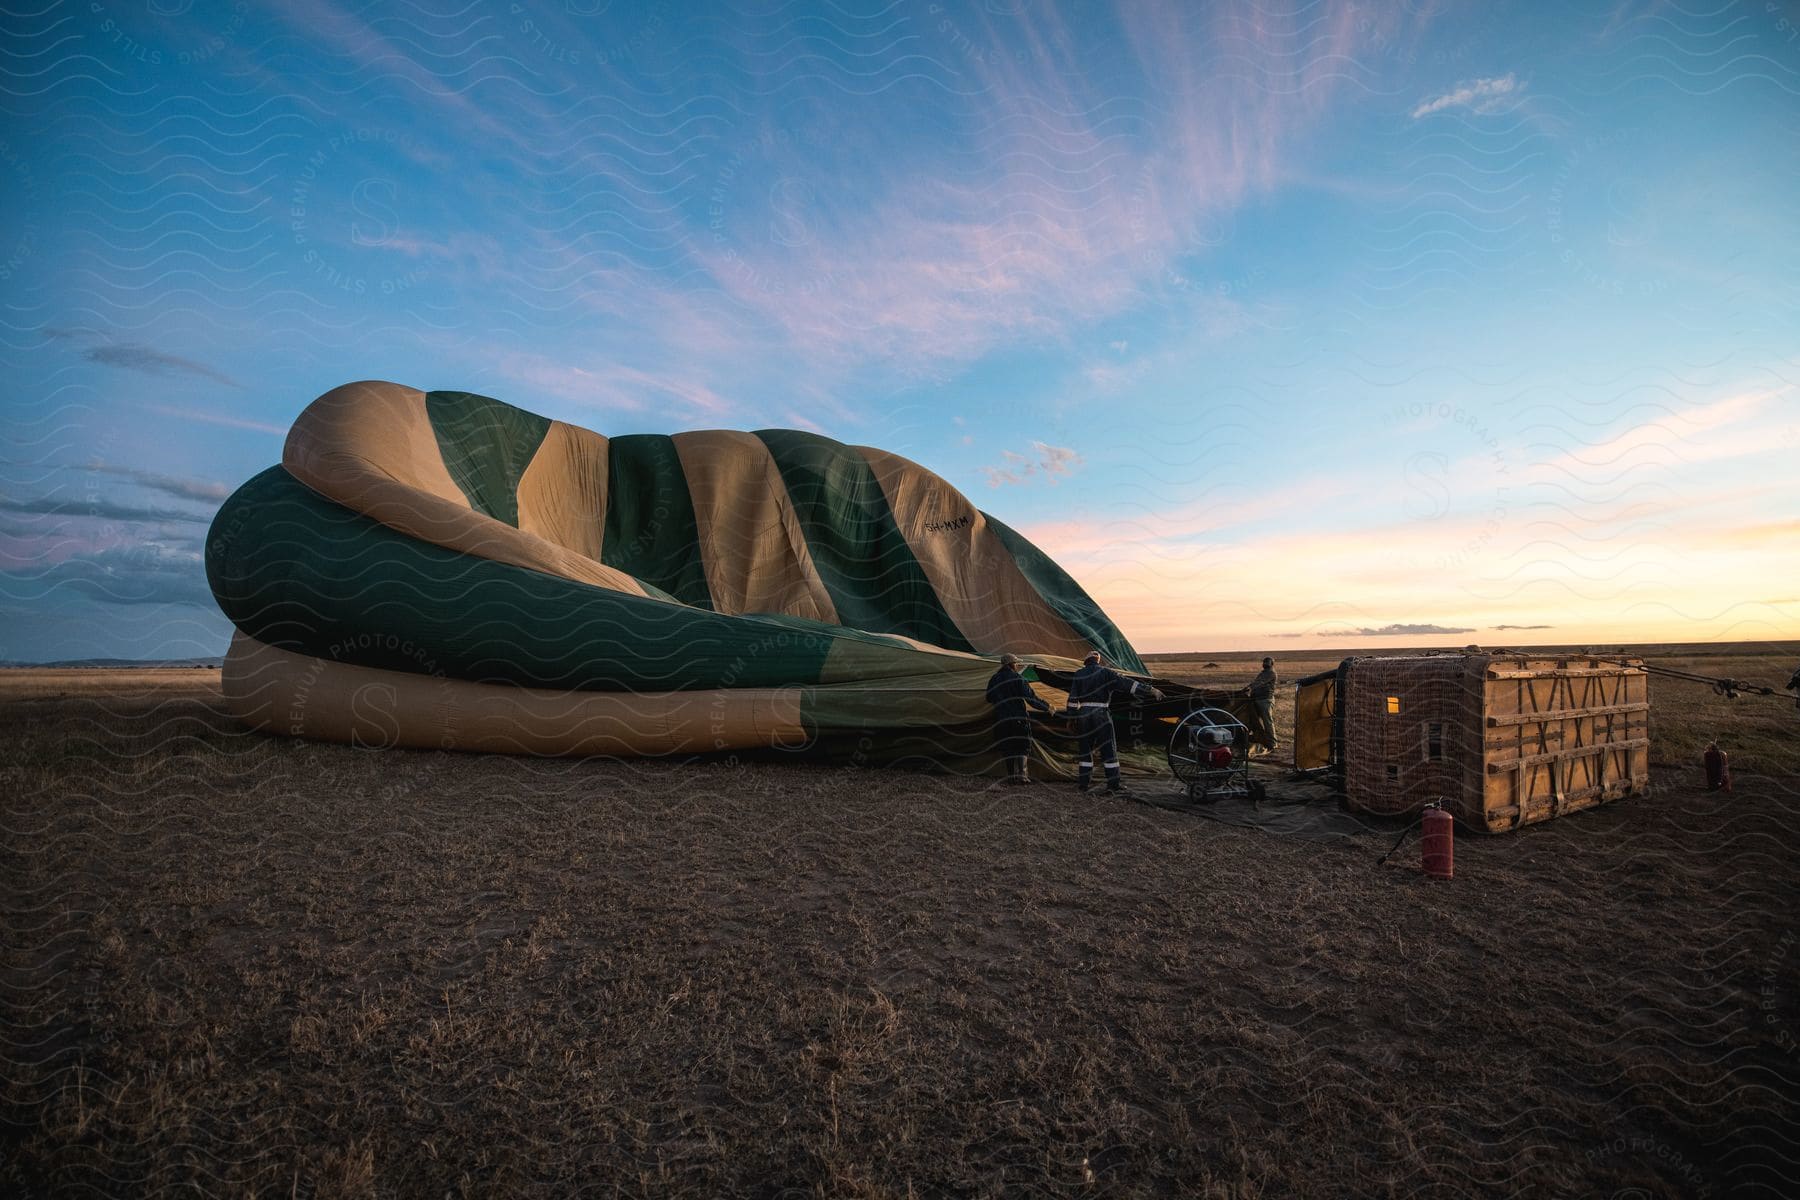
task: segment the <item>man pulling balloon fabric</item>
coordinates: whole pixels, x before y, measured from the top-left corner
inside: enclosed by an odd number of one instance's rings
[[[1050,705],[1036,696],[1029,683],[1021,674],[1019,657],[1009,653],[1002,655],[1000,667],[990,679],[986,691],[986,701],[995,706],[996,724],[996,747],[1008,769],[1008,783],[1029,784],[1028,765],[1032,747],[1032,731],[1027,706],[1049,714]]]
[[[1090,787],[1096,753],[1100,755],[1107,781],[1106,792],[1117,795],[1126,790],[1121,780],[1115,732],[1110,712],[1111,697],[1118,694],[1136,696],[1141,692],[1156,700],[1163,699],[1162,692],[1147,684],[1128,679],[1104,665],[1099,650],[1090,650],[1081,669],[1073,676],[1069,691],[1069,710],[1074,717],[1079,738],[1078,783],[1080,791],[1087,792]]]

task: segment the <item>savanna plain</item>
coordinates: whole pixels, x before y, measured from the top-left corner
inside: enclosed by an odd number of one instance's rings
[[[222,712],[216,669],[0,671],[0,1098],[0,1193],[43,1194],[794,1196],[1791,1196],[1800,1168],[1800,716],[1790,698],[1722,697],[1702,684],[1653,679],[1653,793],[1501,836],[1460,835],[1453,881],[1422,878],[1415,841],[1381,864],[1402,823],[1329,839],[1283,836],[1141,803],[1080,796],[1067,782],[1012,789],[990,779],[785,763],[531,760],[312,744],[244,731]],[[1793,643],[1641,648],[1660,665],[1780,685],[1800,658]],[[1188,682],[1241,686],[1259,655],[1163,655],[1152,670]],[[1732,752],[1734,791],[1706,792],[1698,756],[1712,737]],[[1290,681],[1340,656],[1278,656]],[[1169,779],[1138,778],[1141,794],[1173,796]],[[1285,747],[1292,692],[1276,708]]]

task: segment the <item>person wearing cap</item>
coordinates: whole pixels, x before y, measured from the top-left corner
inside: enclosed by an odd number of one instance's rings
[[[1126,791],[1121,779],[1115,732],[1110,711],[1111,697],[1118,694],[1134,696],[1142,694],[1159,701],[1163,693],[1148,684],[1128,679],[1104,665],[1099,650],[1089,650],[1081,668],[1072,678],[1069,690],[1069,709],[1074,717],[1080,741],[1080,759],[1078,763],[1078,784],[1080,791],[1087,792],[1090,787],[1096,753],[1100,756],[1107,782],[1106,791],[1113,795]]]
[[[997,750],[1007,766],[1009,784],[1029,784],[1028,765],[1032,747],[1031,722],[1027,712],[1027,705],[1048,714],[1052,707],[1037,696],[1019,670],[1020,659],[1011,652],[1001,656],[999,668],[989,680],[986,691],[986,700],[995,706],[996,725],[995,732]]]
[[[1253,679],[1246,689],[1255,709],[1258,727],[1254,732],[1253,740],[1263,748],[1265,754],[1272,754],[1276,747],[1276,743],[1272,718],[1272,707],[1278,681],[1272,657],[1263,657],[1262,669]]]

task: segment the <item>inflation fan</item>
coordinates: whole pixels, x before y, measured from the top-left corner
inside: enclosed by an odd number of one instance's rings
[[[1186,788],[1189,802],[1210,802],[1224,797],[1244,796],[1261,800],[1262,784],[1252,784],[1250,777],[1250,729],[1223,707],[1201,707],[1188,714],[1177,724],[1168,746],[1167,760],[1173,774]]]

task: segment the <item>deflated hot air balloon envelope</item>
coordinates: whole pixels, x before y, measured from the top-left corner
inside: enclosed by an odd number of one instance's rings
[[[360,381],[320,396],[294,422],[280,464],[247,481],[222,507],[207,538],[207,573],[215,598],[237,629],[225,666],[226,699],[238,718],[261,730],[368,745],[553,754],[663,755],[778,748],[886,762],[980,757],[990,752],[992,714],[982,695],[996,656],[1010,650],[1051,669],[1069,669],[1092,646],[1125,670],[1142,671],[1141,659],[1098,606],[1046,555],[931,472],[897,455],[788,429],[607,437],[482,396]]]

